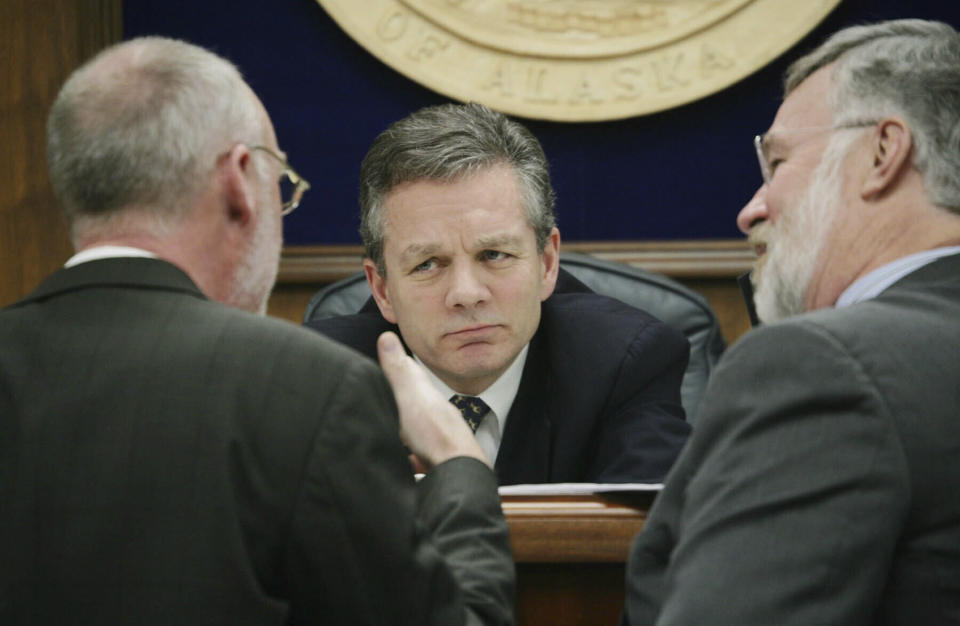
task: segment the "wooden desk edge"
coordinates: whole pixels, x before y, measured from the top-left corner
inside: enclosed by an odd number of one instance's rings
[[[642,528],[654,496],[654,493],[608,496],[580,496],[558,497],[504,496],[501,503],[510,529],[512,547],[516,563],[606,562],[621,563],[626,561],[633,539]]]

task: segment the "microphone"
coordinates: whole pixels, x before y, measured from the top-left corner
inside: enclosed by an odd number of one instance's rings
[[[757,315],[754,302],[752,281],[751,283],[751,272],[749,271],[738,276],[737,281],[744,299],[748,315],[752,326],[757,328],[761,323]]]

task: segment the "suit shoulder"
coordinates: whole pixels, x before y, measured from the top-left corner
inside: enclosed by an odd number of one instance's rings
[[[333,372],[334,366],[345,367],[368,363],[368,359],[361,359],[355,350],[320,334],[285,320],[255,315],[214,303],[208,303],[213,310],[210,314],[221,319],[219,326],[223,335],[220,343],[232,346],[235,351],[244,354],[246,358],[254,358],[258,354],[292,363],[309,364],[323,363],[325,372]]]
[[[739,389],[746,380],[758,388],[777,389],[783,394],[785,389],[797,389],[806,393],[816,390],[817,394],[826,394],[825,385],[856,387],[877,389],[871,368],[885,357],[875,334],[879,329],[862,316],[862,311],[837,310],[831,309],[802,315],[753,329],[738,340],[727,350],[711,378],[709,386],[722,395],[729,389]]]
[[[314,331],[338,343],[349,347],[371,358],[376,358],[376,342],[379,335],[388,330],[398,331],[396,327],[388,322],[377,312],[362,312],[356,314],[332,317],[314,320],[304,323],[304,328]]]
[[[796,317],[771,324],[765,324],[752,329],[730,346],[724,355],[721,364],[737,361],[758,362],[773,360],[780,362],[805,354],[831,352],[835,350],[842,350],[842,343],[837,336],[836,324],[828,319],[825,325],[823,318],[816,319],[806,315]]]
[[[733,356],[748,355],[754,360],[778,356],[782,359],[784,350],[794,353],[813,352],[820,354],[832,352],[857,353],[861,347],[874,352],[880,341],[887,342],[893,335],[918,332],[916,316],[896,305],[877,299],[842,308],[828,308],[801,314],[773,324],[763,325],[751,330],[733,345],[728,352]]]
[[[633,339],[654,340],[668,344],[688,345],[688,341],[681,331],[643,310],[611,297],[592,293],[568,293],[555,295],[543,303],[541,323],[550,334],[560,337],[581,337],[593,342],[597,336],[622,344]]]
[[[595,293],[562,293],[553,295],[544,302],[542,308],[543,314],[553,316],[559,319],[574,319],[583,315],[609,318],[614,319],[621,317],[636,320],[644,320],[655,323],[661,321],[647,311],[625,303],[615,298]]]

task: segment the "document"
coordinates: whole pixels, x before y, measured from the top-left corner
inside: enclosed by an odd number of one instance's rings
[[[552,496],[585,495],[624,492],[654,492],[662,490],[663,484],[659,483],[554,483],[550,484],[525,484],[501,486],[498,493],[502,496]]]

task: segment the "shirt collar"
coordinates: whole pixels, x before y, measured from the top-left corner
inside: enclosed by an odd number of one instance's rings
[[[149,251],[138,248],[125,246],[104,245],[87,248],[77,253],[67,260],[64,267],[68,268],[86,262],[108,258],[125,257],[158,258],[157,255]]]
[[[928,264],[942,257],[960,253],[960,246],[950,246],[937,248],[909,255],[895,260],[876,269],[857,279],[847,287],[837,300],[835,307],[840,308],[874,298],[900,279]]]
[[[529,342],[520,352],[513,362],[495,382],[477,396],[485,402],[497,418],[502,434],[506,419],[518,392],[529,347]],[[458,393],[447,385],[428,368],[424,366],[425,371],[433,384],[447,399]],[[422,365],[422,361],[414,354],[415,360]]]

